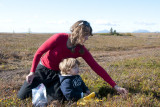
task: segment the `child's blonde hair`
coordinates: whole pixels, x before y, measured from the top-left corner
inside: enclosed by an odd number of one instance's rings
[[[61,69],[61,74],[64,75],[65,75],[69,74],[71,69],[75,66],[76,66],[76,63],[79,67],[80,63],[76,58],[68,58],[63,60],[62,60],[59,65],[60,71]]]
[[[78,21],[72,25],[70,29],[71,33],[70,40],[71,40],[71,44],[74,46],[78,44],[79,44],[81,38],[85,36],[93,36],[92,33],[92,29],[90,25],[87,21],[81,20]]]

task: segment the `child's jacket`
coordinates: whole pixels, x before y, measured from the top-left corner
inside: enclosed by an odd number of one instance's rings
[[[84,94],[88,89],[82,79],[79,75],[69,76],[63,76],[59,75],[61,84],[60,88],[61,88],[63,94],[67,100],[71,100],[76,101],[80,99],[81,97],[82,99],[81,95],[82,91]]]

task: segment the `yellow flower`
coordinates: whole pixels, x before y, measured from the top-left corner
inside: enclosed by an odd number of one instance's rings
[[[13,93],[15,93],[15,90],[13,90]]]
[[[98,102],[103,101],[97,98],[95,99],[94,100],[95,96],[95,92],[92,92],[92,93],[85,97],[80,99],[80,100],[77,101],[77,105],[86,105],[88,103],[93,101],[94,102]]]

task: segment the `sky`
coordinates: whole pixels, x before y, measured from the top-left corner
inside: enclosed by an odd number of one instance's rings
[[[118,32],[132,32],[136,30],[143,29],[148,30],[154,32],[160,31],[160,0],[0,0],[0,32],[33,32],[42,33],[65,32],[70,32],[70,28],[76,21],[80,20],[84,20],[88,21],[91,25],[94,32],[105,30],[110,30],[111,27]]]

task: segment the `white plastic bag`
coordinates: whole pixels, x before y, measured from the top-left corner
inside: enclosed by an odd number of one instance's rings
[[[42,83],[40,84],[36,87],[37,88],[32,89],[32,102],[33,106],[38,107],[43,107],[47,106],[47,100],[46,93],[46,89],[43,83]]]

